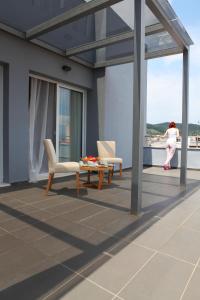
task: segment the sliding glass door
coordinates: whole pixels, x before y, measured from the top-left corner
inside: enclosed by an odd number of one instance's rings
[[[48,168],[47,157],[44,151],[43,140],[47,138],[51,139],[56,150],[58,162],[79,161],[81,156],[85,153],[84,148],[85,150],[85,102],[84,91],[52,81],[49,81],[39,77],[30,77],[30,93],[29,106],[30,110],[29,141],[30,150],[29,161],[29,175],[30,181],[36,181],[41,178],[42,179],[47,176]]]
[[[58,161],[62,162],[71,161],[79,161],[82,154],[82,147],[83,117],[83,93],[81,92],[72,90],[63,86],[59,86],[58,94],[57,113],[57,151]]]

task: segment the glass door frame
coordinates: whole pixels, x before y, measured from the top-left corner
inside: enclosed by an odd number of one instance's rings
[[[63,88],[70,90],[72,90],[78,92],[82,94],[82,130],[82,154],[81,152],[82,157],[86,155],[86,123],[87,103],[87,91],[83,89],[73,86],[73,85],[58,83],[57,86],[57,92],[56,115],[56,152],[57,160],[59,157],[59,117],[60,97],[60,89]]]
[[[87,118],[87,90],[82,88],[76,87],[76,86],[72,84],[62,83],[61,81],[57,81],[48,77],[49,76],[41,76],[32,72],[29,72],[29,78],[33,77],[34,78],[46,81],[52,83],[56,84],[56,146],[55,148],[57,159],[59,154],[58,151],[58,143],[59,138],[57,129],[58,127],[58,115],[59,109],[58,111],[59,105],[58,107],[59,101],[59,87],[61,87],[69,89],[75,91],[81,92],[83,95],[82,115],[82,156],[86,156],[86,138]],[[41,173],[43,174],[39,174],[38,182],[40,180],[42,180],[48,178],[48,173]],[[58,173],[56,177],[60,177]]]

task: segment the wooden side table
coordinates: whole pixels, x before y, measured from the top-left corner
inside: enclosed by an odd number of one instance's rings
[[[101,165],[95,166],[91,166],[87,165],[89,166],[80,166],[80,170],[89,172],[88,173],[88,176],[86,185],[90,186],[93,185],[90,180],[92,170],[98,172],[98,188],[99,190],[102,189],[103,182],[104,176],[104,174],[107,170],[108,174],[108,184],[111,184],[112,180],[113,170],[113,166],[107,166]]]

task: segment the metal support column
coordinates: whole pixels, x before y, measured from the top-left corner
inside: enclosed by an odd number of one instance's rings
[[[96,73],[98,74],[97,81],[97,91],[98,111],[98,115],[99,135],[99,140],[104,140],[104,134],[105,120],[104,122],[105,116],[105,67],[103,67]],[[107,16],[107,8],[102,10],[95,13],[95,36],[96,40],[100,40],[106,38]],[[101,62],[106,60],[106,48],[96,49],[96,63]]]
[[[183,85],[182,106],[182,138],[181,159],[181,166],[180,179],[180,183],[181,185],[185,185],[187,180],[187,157],[188,137],[188,114],[189,84],[189,50],[184,48],[183,53]]]
[[[145,74],[146,70],[145,65],[145,0],[134,0],[134,61],[134,75],[133,98],[133,135],[132,158],[132,175],[131,198],[131,213],[136,215],[140,214],[141,209],[142,195],[142,181],[143,159],[143,150],[144,120],[145,98],[145,94],[144,90],[143,85],[145,81]]]

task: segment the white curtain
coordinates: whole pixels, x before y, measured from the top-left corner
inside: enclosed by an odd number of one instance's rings
[[[50,83],[46,81],[40,80],[35,78],[31,78],[30,83],[30,113],[29,136],[30,155],[29,157],[30,161],[29,170],[29,178],[31,182],[37,181],[39,173],[41,172],[47,171],[47,163],[44,157],[44,150],[43,141],[45,138],[49,138],[53,139],[55,123],[54,120],[55,113],[54,109],[55,103],[55,84]]]

